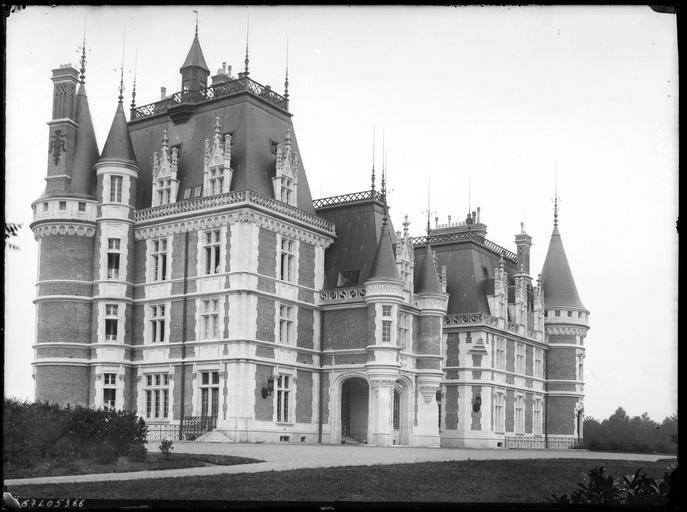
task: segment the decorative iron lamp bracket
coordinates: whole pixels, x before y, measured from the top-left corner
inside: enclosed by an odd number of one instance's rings
[[[274,378],[273,376],[269,376],[267,380],[267,386],[262,388],[261,394],[263,399],[268,398],[266,397],[271,396],[274,389]]]

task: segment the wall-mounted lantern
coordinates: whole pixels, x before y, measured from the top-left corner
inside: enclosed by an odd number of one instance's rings
[[[271,396],[274,389],[274,376],[269,376],[267,380],[267,386],[262,388],[262,395],[263,399],[268,398],[266,397]]]
[[[482,401],[480,396],[478,396],[474,399],[473,406],[473,412],[477,413],[478,412],[480,411]]]

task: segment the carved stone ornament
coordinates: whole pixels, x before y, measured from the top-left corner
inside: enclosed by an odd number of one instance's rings
[[[588,328],[582,327],[568,327],[550,326],[546,326],[546,334],[553,335],[574,335],[585,336]]]
[[[54,235],[65,235],[82,236],[91,238],[95,236],[96,231],[94,226],[70,223],[52,223],[48,224],[41,224],[33,228],[35,240],[37,240],[44,237]]]
[[[436,393],[440,388],[439,384],[424,384],[419,386],[419,390],[422,395],[425,404],[429,404],[434,399],[436,399]]]
[[[370,386],[374,388],[386,387],[395,385],[396,379],[385,379],[371,378],[369,382]]]
[[[54,164],[56,167],[59,163],[61,154],[66,152],[66,143],[65,136],[60,129],[56,129],[51,138],[48,152],[52,154]]]

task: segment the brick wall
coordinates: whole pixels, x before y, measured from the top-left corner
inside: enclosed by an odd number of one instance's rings
[[[546,356],[548,369],[547,378],[552,379],[574,380],[576,377],[576,369],[577,361],[575,348],[551,347],[547,352]]]
[[[261,391],[264,384],[273,373],[272,367],[258,364],[256,367],[254,391],[255,395],[255,419],[258,421],[272,421],[273,417],[273,397],[268,396],[267,398],[263,399]]]
[[[36,307],[36,343],[51,342],[66,342],[91,343],[91,304],[86,302],[65,300],[63,301],[53,301],[37,302]]]
[[[445,426],[447,430],[453,430],[457,429],[458,423],[458,400],[459,396],[458,391],[458,387],[454,385],[446,385],[445,410]]]
[[[459,337],[458,333],[447,333],[446,352],[446,366],[459,366]]]
[[[276,277],[276,251],[277,235],[273,232],[260,227],[258,238],[258,273],[264,275],[272,277]]]
[[[505,432],[514,432],[514,409],[515,399],[514,390],[507,389],[506,392],[505,403]]]
[[[298,310],[298,325],[297,346],[305,348],[313,349],[313,324],[314,318],[313,311],[304,307],[300,307]]]
[[[298,380],[296,392],[296,422],[303,423],[312,423],[313,420],[312,415],[312,388],[313,382],[312,371],[297,370],[297,376]]]
[[[438,317],[421,317],[419,324],[420,328],[419,333],[419,353],[426,354],[440,354],[441,332],[441,319]]]
[[[511,372],[515,371],[515,344],[513,340],[506,339],[506,370]]]
[[[90,371],[89,367],[59,365],[61,366],[36,366],[36,400],[53,402],[65,407],[68,402],[72,406],[78,405],[89,406],[89,391],[94,388],[90,387]]]
[[[91,281],[93,274],[94,244],[94,238],[66,235],[52,235],[41,238],[39,270],[39,281],[46,280],[56,280],[60,279],[73,280]]]
[[[314,263],[315,253],[314,246],[310,244],[301,241],[299,244],[299,283],[300,285],[312,288],[314,287]]]
[[[472,386],[471,411],[470,410],[471,418],[471,430],[481,430],[481,424],[482,410],[481,405],[479,410],[475,413],[474,407],[476,403],[478,396],[481,401],[481,386]]]
[[[321,416],[321,420],[322,424],[327,424],[329,421],[329,407],[330,397],[329,393],[330,381],[328,373],[321,373],[321,382],[322,396],[320,412]]]
[[[367,335],[368,313],[367,307],[358,309],[345,310],[333,310],[321,312],[324,317],[322,336],[322,350],[334,349],[357,348],[363,348],[367,343]]]
[[[92,296],[93,286],[89,283],[57,282],[55,283],[45,283],[38,285],[37,296],[58,295],[67,295]]]
[[[534,351],[532,346],[526,343],[525,350],[525,375],[529,376],[533,376],[533,355]]]
[[[533,393],[525,393],[525,433],[532,433],[533,429]]]
[[[257,320],[257,325],[256,338],[259,340],[275,342],[275,302],[273,299],[262,297],[257,297],[257,304],[258,311]]]
[[[546,423],[547,433],[551,435],[570,435],[574,434],[575,416],[574,409],[577,401],[577,397],[555,397],[549,396],[546,401],[547,406],[545,411],[546,417]]]

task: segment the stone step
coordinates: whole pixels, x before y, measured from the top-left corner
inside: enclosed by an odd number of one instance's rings
[[[228,437],[221,431],[217,430],[213,430],[206,433],[196,439],[197,442],[207,442],[226,443],[233,441]]]

